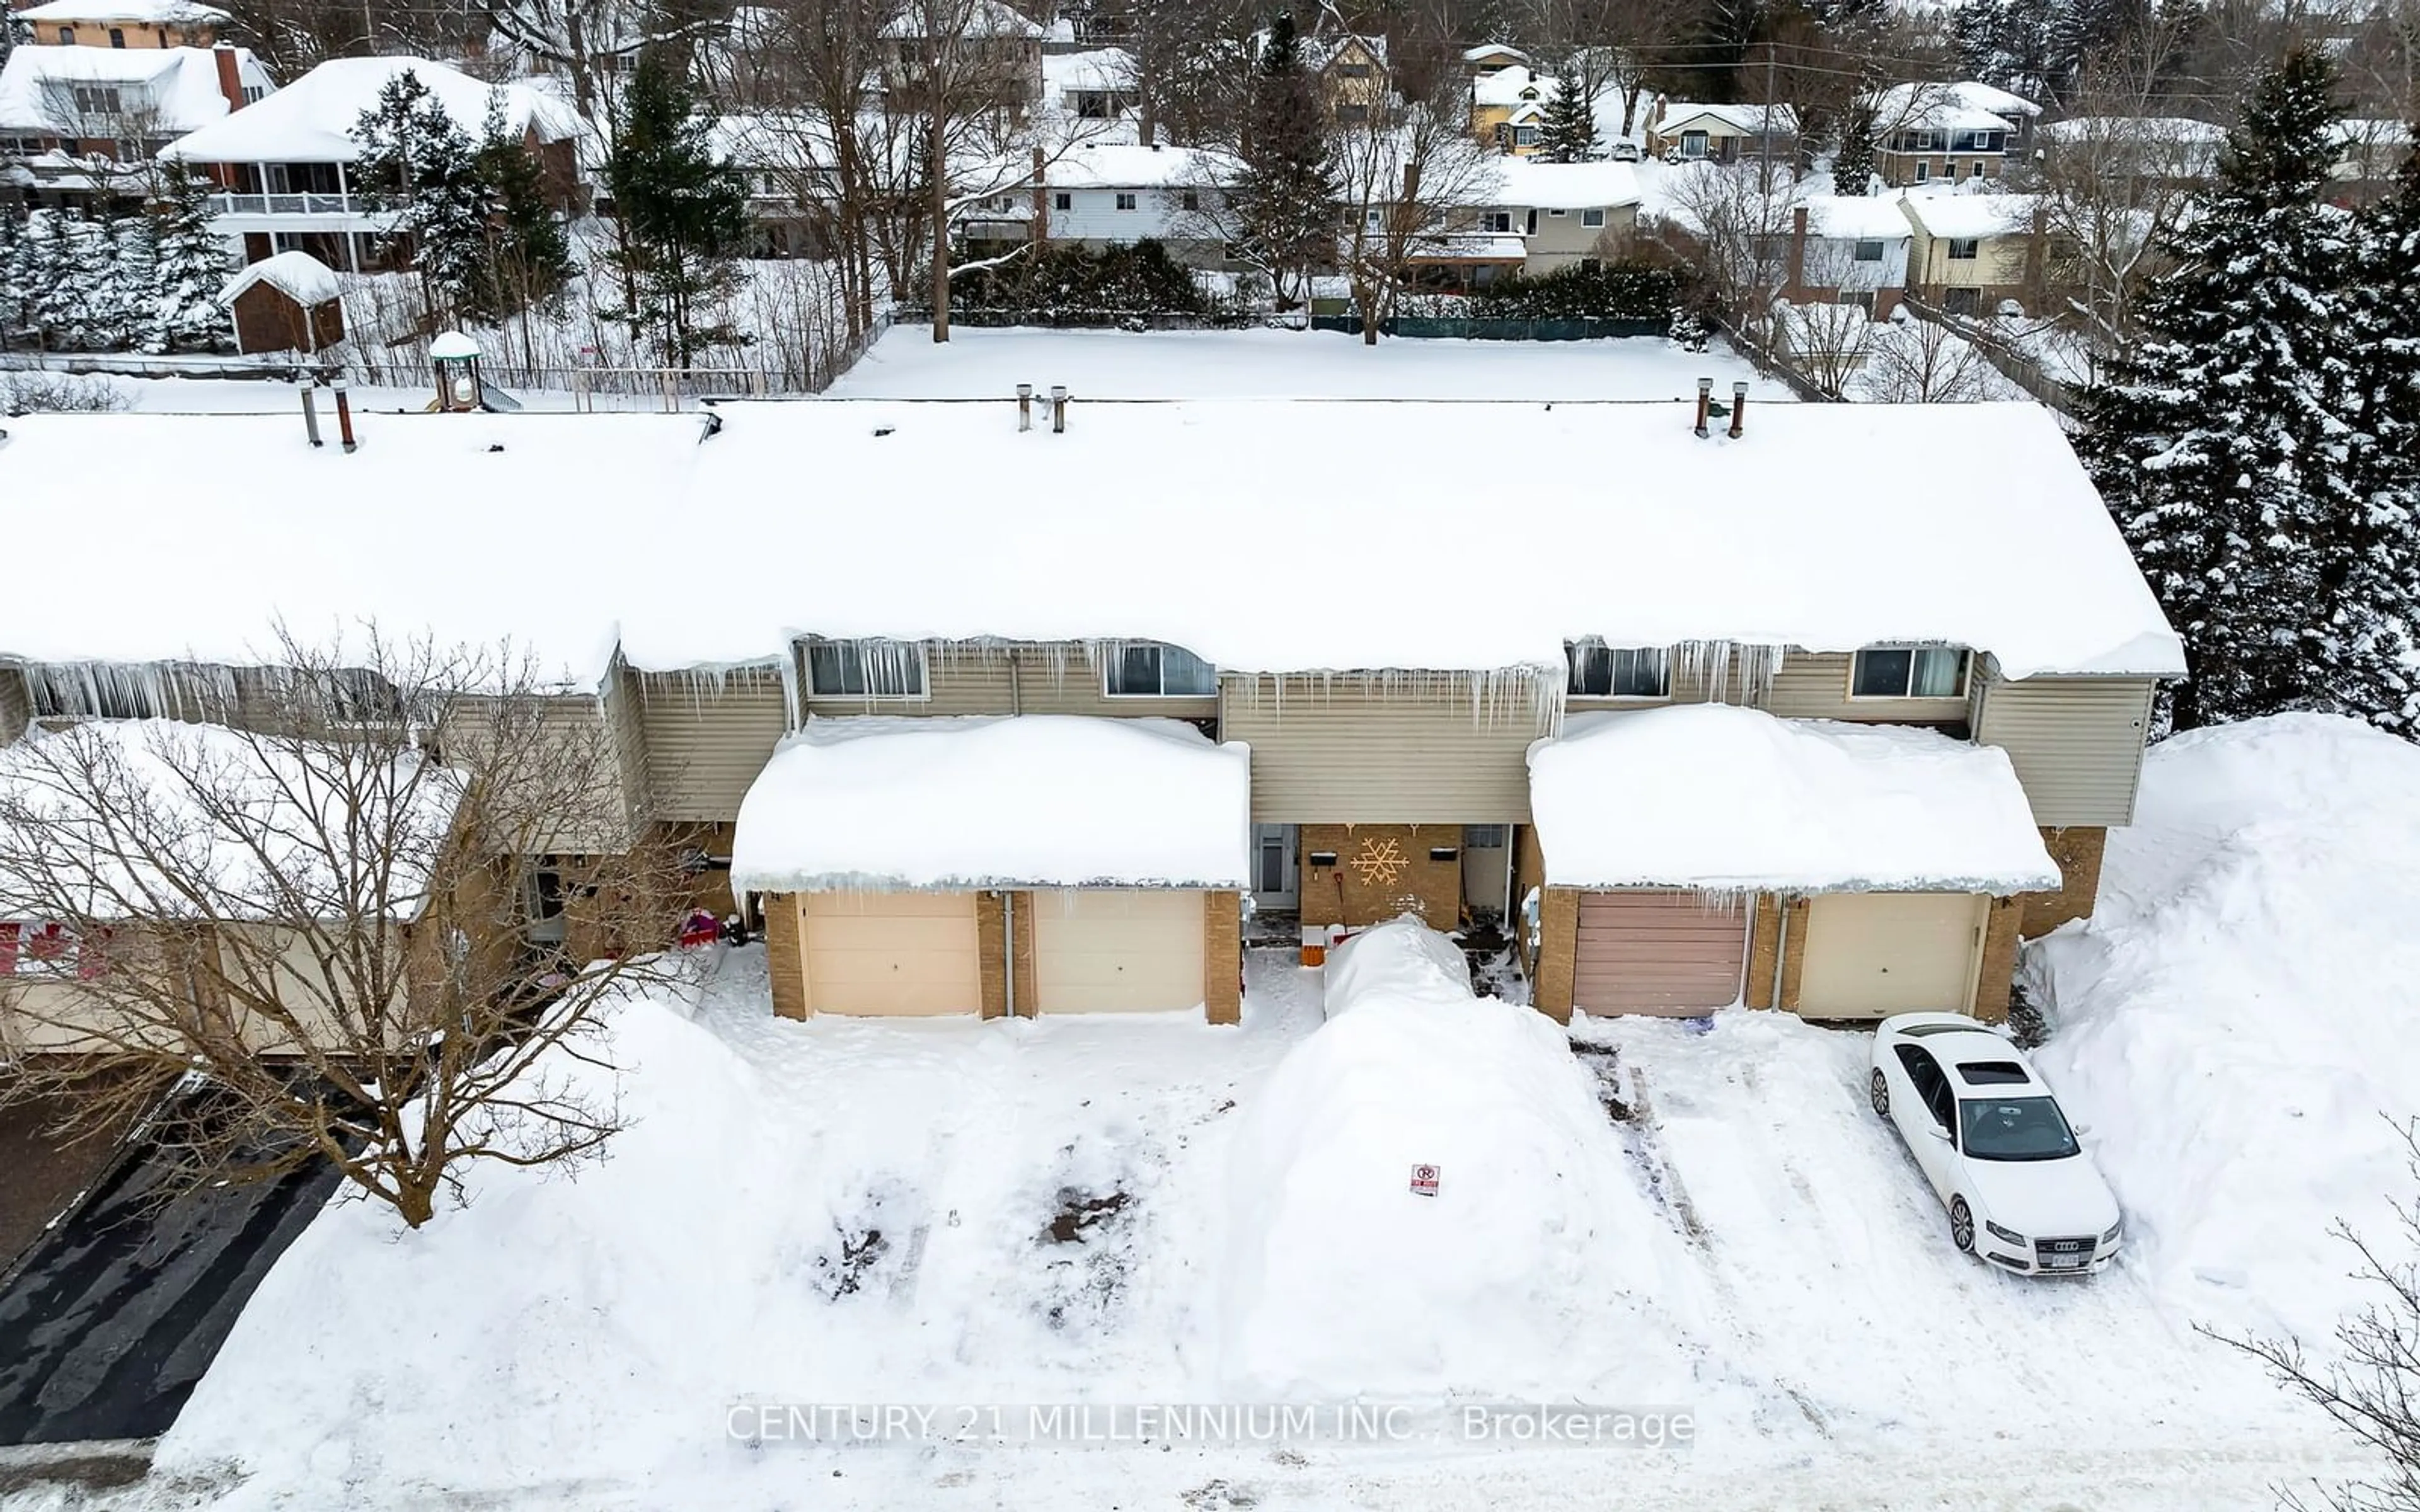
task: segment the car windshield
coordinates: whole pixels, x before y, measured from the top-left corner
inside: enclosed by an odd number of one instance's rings
[[[1999,1161],[2029,1161],[2065,1158],[2078,1154],[2078,1146],[2055,1100],[2046,1096],[1961,1100],[1961,1149],[1973,1158]]]

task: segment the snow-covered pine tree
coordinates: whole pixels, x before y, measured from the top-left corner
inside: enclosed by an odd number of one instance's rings
[[[95,350],[106,325],[113,261],[109,240],[100,224],[67,213],[45,213],[45,231],[39,239],[40,256],[48,275],[38,294],[38,316],[48,349],[66,351]]]
[[[485,319],[498,324],[521,316],[526,357],[535,366],[535,349],[530,345],[526,316],[532,309],[551,307],[577,270],[564,225],[548,201],[541,168],[509,126],[504,91],[499,88],[490,92],[475,166],[491,194],[494,211],[488,224],[480,303]]]
[[[478,172],[476,148],[469,135],[411,69],[404,69],[387,80],[376,103],[362,113],[354,132],[359,147],[355,180],[373,206],[396,211],[391,235],[409,239],[432,318],[453,322],[475,314],[485,277],[488,227],[494,197]]]
[[[145,214],[113,217],[101,229],[110,250],[110,276],[97,302],[95,338],[98,349],[122,351],[133,349],[147,331],[155,274],[157,251],[151,220]]]
[[[64,306],[61,212],[48,208],[35,208],[25,215],[16,259],[23,299],[21,316],[45,349],[55,349],[55,326]]]
[[[149,353],[222,352],[232,347],[230,320],[217,299],[235,269],[224,242],[209,230],[209,181],[190,165],[170,164],[160,200],[153,207],[156,252],[147,316],[141,338],[142,349]]]
[[[1556,93],[1543,107],[1538,145],[1540,157],[1553,162],[1576,162],[1590,161],[1595,156],[1595,119],[1576,56],[1568,59],[1558,73]]]
[[[1834,161],[1833,173],[1836,194],[1865,197],[1872,193],[1877,128],[1874,107],[1868,99],[1859,98],[1842,115],[1841,144]]]
[[[743,344],[752,338],[721,317],[725,301],[738,285],[737,259],[750,232],[746,183],[738,169],[716,152],[701,100],[681,70],[655,53],[644,54],[619,102],[605,174],[620,219],[621,245],[614,255],[624,265],[634,305],[621,315],[635,338],[652,337],[666,362],[689,366],[704,349]]]
[[[1305,67],[1292,18],[1280,9],[1264,34],[1245,101],[1233,168],[1218,185],[1228,236],[1245,261],[1268,272],[1280,308],[1289,307],[1305,296],[1311,270],[1336,255],[1335,207],[1338,193],[1318,82]]]
[[[0,348],[7,348],[11,332],[25,325],[28,290],[24,266],[27,255],[23,216],[13,209],[0,208]]]
[[[2353,463],[2357,512],[2327,533],[2322,546],[2322,571],[2343,577],[2335,637],[2329,646],[2330,680],[2346,710],[2411,737],[2420,733],[2420,682],[2409,658],[2420,640],[2420,152],[2408,153],[2390,192],[2361,217],[2347,347],[2353,367],[2349,422],[2358,447]]]
[[[2105,380],[2086,393],[2079,451],[2188,650],[2189,676],[2173,689],[2172,717],[2180,729],[2299,707],[2342,707],[2359,694],[2332,685],[2331,646],[2344,636],[2343,527],[2359,510],[2352,472],[2366,443],[2345,423],[2350,376],[2344,347],[2355,238],[2351,213],[2322,202],[2335,157],[2335,69],[2323,55],[2298,51],[2259,82],[2222,158],[2217,179],[2168,239],[2176,269],[2146,293],[2137,338],[2110,361]]]

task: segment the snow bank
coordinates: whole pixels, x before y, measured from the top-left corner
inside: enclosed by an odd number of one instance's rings
[[[1387,998],[1463,1003],[1474,996],[1467,959],[1450,938],[1423,925],[1416,915],[1407,915],[1347,937],[1328,953],[1324,977],[1326,1012],[1332,1018],[1367,1000]]]
[[[1631,1180],[1588,1074],[1576,1064],[1559,1025],[1528,1008],[1437,990],[1445,943],[1407,918],[1371,931],[1346,949],[1342,964],[1364,974],[1339,984],[1353,1006],[1292,1051],[1248,1103],[1233,1147],[1220,1341],[1221,1374],[1237,1396],[1575,1390],[1610,1367],[1610,1356],[1646,1369],[1666,1333],[1641,1314],[1665,1290],[1669,1230]],[[1435,1196],[1410,1190],[1415,1165],[1438,1167]]]
[[[1571,716],[1562,733],[1529,748],[1532,803],[1550,885],[1584,887],[1666,886],[1709,889],[2020,891],[2058,887],[2061,874],[2043,845],[2007,753],[1912,727],[1777,718],[1761,711],[1718,703]]]
[[[2391,1246],[2397,1237],[2386,1199],[2412,1196],[2404,1149],[2389,1121],[2420,1114],[2420,1059],[2412,1053],[2413,985],[2420,974],[2420,748],[2343,719],[2290,715],[2190,733],[2154,747],[2146,763],[2134,827],[2111,831],[2095,918],[2028,947],[2026,976],[2050,1007],[2055,1033],[2034,1058],[2076,1119],[2093,1127],[2087,1143],[2127,1211],[2136,1265],[2190,1316],[2320,1338],[2360,1294],[2344,1278],[2354,1257],[2324,1231],[2340,1217]]]
[[[852,717],[814,719],[778,748],[740,805],[734,844],[732,883],[738,891],[784,892],[843,887],[1241,887],[1249,865],[1249,747],[1218,744],[1178,720],[1028,716],[1016,717]]]

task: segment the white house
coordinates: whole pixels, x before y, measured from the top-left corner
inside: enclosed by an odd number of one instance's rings
[[[1877,319],[1888,316],[1903,298],[1914,228],[1896,198],[1810,194],[1792,206],[1790,275],[1784,296],[1796,304],[1817,300],[1857,304]]]
[[[1178,147],[1092,142],[1075,147],[1046,166],[1043,188],[1047,236],[1050,240],[1078,243],[1094,250],[1152,239],[1163,242],[1176,259],[1196,266],[1218,266],[1224,263],[1224,240],[1212,221],[1218,207],[1215,159],[1205,150]]]
[[[287,250],[307,251],[333,268],[354,272],[379,266],[381,234],[393,218],[368,208],[349,173],[360,153],[352,132],[389,81],[408,72],[415,74],[452,118],[475,141],[483,134],[491,91],[502,91],[507,126],[539,160],[554,196],[567,202],[575,188],[574,145],[581,127],[572,110],[550,93],[526,85],[490,85],[441,63],[410,56],[331,59],[253,107],[182,136],[160,153],[164,158],[207,165],[228,189],[215,197],[213,229],[240,248],[247,263]]]
[[[145,197],[153,157],[173,139],[219,121],[274,91],[270,76],[249,51],[229,47],[115,48],[84,46],[29,46],[17,48],[0,69],[0,183],[18,190],[36,205],[100,208],[115,198]]]

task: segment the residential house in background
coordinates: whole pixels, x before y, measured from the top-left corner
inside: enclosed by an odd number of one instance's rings
[[[351,133],[390,80],[411,71],[473,141],[483,135],[491,90],[503,93],[506,123],[540,164],[550,197],[565,208],[576,203],[578,120],[571,109],[550,91],[527,85],[489,85],[446,65],[412,56],[331,59],[246,111],[202,128],[172,143],[160,156],[205,167],[226,189],[212,198],[213,228],[250,263],[285,251],[304,251],[339,271],[376,270],[396,262],[385,234],[393,216],[374,209],[350,174],[360,152]]]
[[[994,105],[1003,112],[1016,116],[1039,104],[1044,99],[1043,27],[1001,0],[975,0],[964,13],[953,7],[908,5],[895,11],[880,33],[886,51],[880,74],[885,90],[912,91],[936,49],[974,59],[979,76],[989,81]],[[927,17],[965,17],[964,28],[946,38],[924,35]]]
[[[1472,82],[1471,126],[1472,135],[1485,146],[1512,156],[1527,157],[1538,150],[1545,106],[1560,93],[1556,79],[1537,76],[1526,64],[1513,63],[1476,76]]]
[[[1895,198],[1823,195],[1803,197],[1792,206],[1786,279],[1780,297],[1795,304],[1812,301],[1855,303],[1874,318],[1887,318],[1900,304],[1907,283],[1913,229],[1907,215]]]
[[[1089,121],[1123,120],[1140,107],[1137,65],[1132,54],[1121,47],[1046,55],[1043,61],[1047,99],[1058,111],[1072,118]]]
[[[2040,289],[2046,238],[2038,196],[1993,193],[1902,195],[1896,202],[1911,228],[1906,285],[1910,295],[1939,309],[1961,315],[1989,315],[2006,299],[2024,302]]]
[[[561,717],[619,750],[615,821],[560,842],[587,855],[665,842],[694,856],[697,899],[760,920],[778,1012],[1039,1013],[1176,1006],[1232,1021],[1240,896],[1251,893],[1257,932],[1350,929],[1398,916],[1508,921],[1542,1011],[1695,1012],[1731,1002],[1842,1019],[1926,1008],[2003,1017],[2017,939],[2090,912],[2107,828],[2130,823],[2155,684],[2182,671],[2180,646],[2052,415],[2035,407],[1745,405],[1737,436],[1694,434],[1692,404],[1502,409],[1483,418],[1497,448],[1437,446],[1472,423],[1466,407],[1393,403],[1073,405],[1064,437],[1000,403],[725,404],[716,417],[602,416],[569,432],[552,416],[372,415],[358,455],[308,448],[298,417],[36,416],[11,424],[10,478],[44,498],[70,491],[123,527],[104,579],[32,578],[0,603],[0,739],[40,718],[178,717],[182,688],[230,677],[270,617],[347,613],[483,644],[507,632],[565,675]],[[752,521],[707,595],[669,594],[630,540],[805,474],[829,486]],[[1435,611],[1435,547],[1481,495],[1500,499],[1506,527],[1548,542],[1474,613]],[[535,597],[442,592],[472,538],[502,560],[545,560],[582,594]],[[1858,470],[1807,466],[1853,443],[1916,474],[1960,477],[1953,493],[1878,488]],[[1071,445],[1143,490],[1109,531],[1095,492],[1066,486]],[[1311,535],[1353,546],[1313,579],[1264,572],[1266,540]],[[1552,476],[1591,477],[1619,457],[1624,487],[1500,491],[1503,455]],[[528,892],[530,938],[561,940],[563,910],[542,885]],[[154,614],[161,585],[196,580],[214,592]],[[821,552],[852,566],[802,583],[795,563]],[[876,550],[900,539],[949,539],[944,555]],[[1300,464],[1274,487],[1260,461],[1275,451]],[[300,554],[254,548],[262,531],[297,542]]]
[[[1462,54],[1463,62],[1475,78],[1486,78],[1512,68],[1528,69],[1532,62],[1530,54],[1516,47],[1501,42],[1479,44],[1466,50]]]
[[[2411,125],[2392,118],[2348,118],[2337,123],[2335,130],[2341,151],[2331,175],[2350,200],[2360,204],[2385,193],[2413,146]]]
[[[191,0],[48,0],[12,13],[32,44],[125,49],[209,48],[230,20],[228,12]]]
[[[29,205],[106,213],[112,206],[145,201],[153,188],[154,157],[177,138],[222,120],[273,93],[274,83],[250,52],[223,44],[215,48],[52,46],[17,48],[0,69],[0,184],[14,189]]]
[[[1227,264],[1225,240],[1217,228],[1218,192],[1214,156],[1202,149],[1103,142],[1080,144],[1046,164],[1037,224],[1048,241],[1075,243],[1092,251],[1150,239],[1159,240],[1176,259],[1194,267],[1216,268]]]
[[[2179,116],[2071,116],[2039,125],[2035,130],[2036,154],[2048,168],[2071,163],[2096,177],[2129,182],[2193,184],[2213,177],[2226,129],[2209,122]]]
[[[1651,156],[1684,162],[1714,161],[1726,162],[1768,158],[1777,165],[1789,165],[1795,151],[1798,125],[1794,109],[1782,105],[1710,104],[1668,100],[1659,96],[1648,113],[1646,153]]]
[[[1875,171],[1891,187],[2002,177],[2009,162],[2023,162],[2031,150],[2033,123],[2042,107],[2005,90],[1974,80],[1965,82],[1900,84],[1878,92],[1871,100],[1876,125]]]
[[[1333,122],[1349,127],[1386,117],[1392,100],[1392,80],[1386,37],[1347,34],[1337,37],[1304,40],[1301,47],[1305,66],[1319,77],[1324,100]]]

